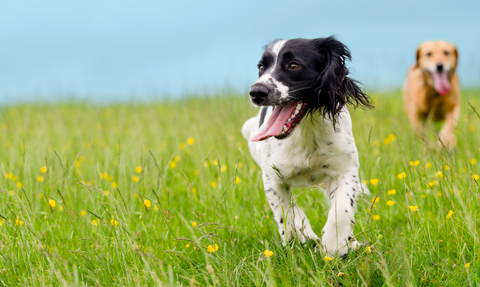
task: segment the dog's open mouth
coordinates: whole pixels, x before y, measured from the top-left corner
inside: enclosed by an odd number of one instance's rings
[[[450,91],[451,89],[451,85],[448,78],[448,73],[446,72],[434,72],[429,74],[432,76],[432,77],[434,85],[434,89],[442,96],[443,96],[447,95]]]
[[[306,103],[300,102],[294,102],[284,106],[275,106],[267,122],[263,126],[260,132],[251,138],[251,141],[255,142],[262,141],[272,136],[276,137],[278,139],[283,139],[290,135],[294,129],[301,121],[304,117],[307,111],[306,107]]]

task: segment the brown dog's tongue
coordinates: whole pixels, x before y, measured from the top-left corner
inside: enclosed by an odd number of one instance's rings
[[[283,127],[295,109],[297,103],[294,102],[286,106],[280,107],[274,107],[269,119],[264,125],[262,129],[256,135],[251,138],[251,141],[256,142],[264,140],[272,136],[277,136],[281,134]]]
[[[443,96],[447,95],[450,91],[451,89],[451,85],[448,79],[447,74],[446,72],[436,72],[432,74],[434,83],[434,87],[437,92],[442,96]]]

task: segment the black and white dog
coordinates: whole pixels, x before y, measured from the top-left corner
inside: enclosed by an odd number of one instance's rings
[[[359,160],[353,136],[350,116],[345,104],[352,104],[356,107],[372,107],[371,100],[348,75],[348,70],[345,65],[346,59],[351,60],[350,52],[347,47],[333,38],[278,40],[268,45],[258,65],[259,78],[250,90],[250,99],[254,106],[262,106],[257,116],[246,121],[242,128],[242,134],[249,142],[249,149],[254,159],[260,166],[263,173],[264,191],[272,209],[285,245],[295,232],[302,244],[310,239],[319,240],[304,212],[294,202],[290,203],[291,187],[306,187],[326,183],[325,193],[328,197],[331,205],[321,241],[325,251],[330,255],[343,256],[360,245],[353,235],[353,228],[355,223],[356,199],[363,190],[358,174]]]

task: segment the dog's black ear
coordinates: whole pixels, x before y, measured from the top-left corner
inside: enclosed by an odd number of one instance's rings
[[[351,55],[349,49],[343,44],[337,40],[332,36],[325,38],[313,39],[317,50],[320,54],[320,68],[322,70],[313,86],[316,99],[311,99],[318,102],[313,104],[319,107],[323,107],[324,116],[332,120],[335,126],[336,117],[342,110],[346,104],[352,104],[355,108],[359,107],[366,108],[374,108],[371,99],[362,89],[359,82],[348,77],[349,72],[345,63],[346,60],[351,60]]]

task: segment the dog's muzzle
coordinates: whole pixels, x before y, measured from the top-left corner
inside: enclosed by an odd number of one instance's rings
[[[259,84],[257,83],[252,86],[249,93],[251,98],[252,102],[259,104],[267,97],[270,91],[270,89],[266,86],[263,84]]]

